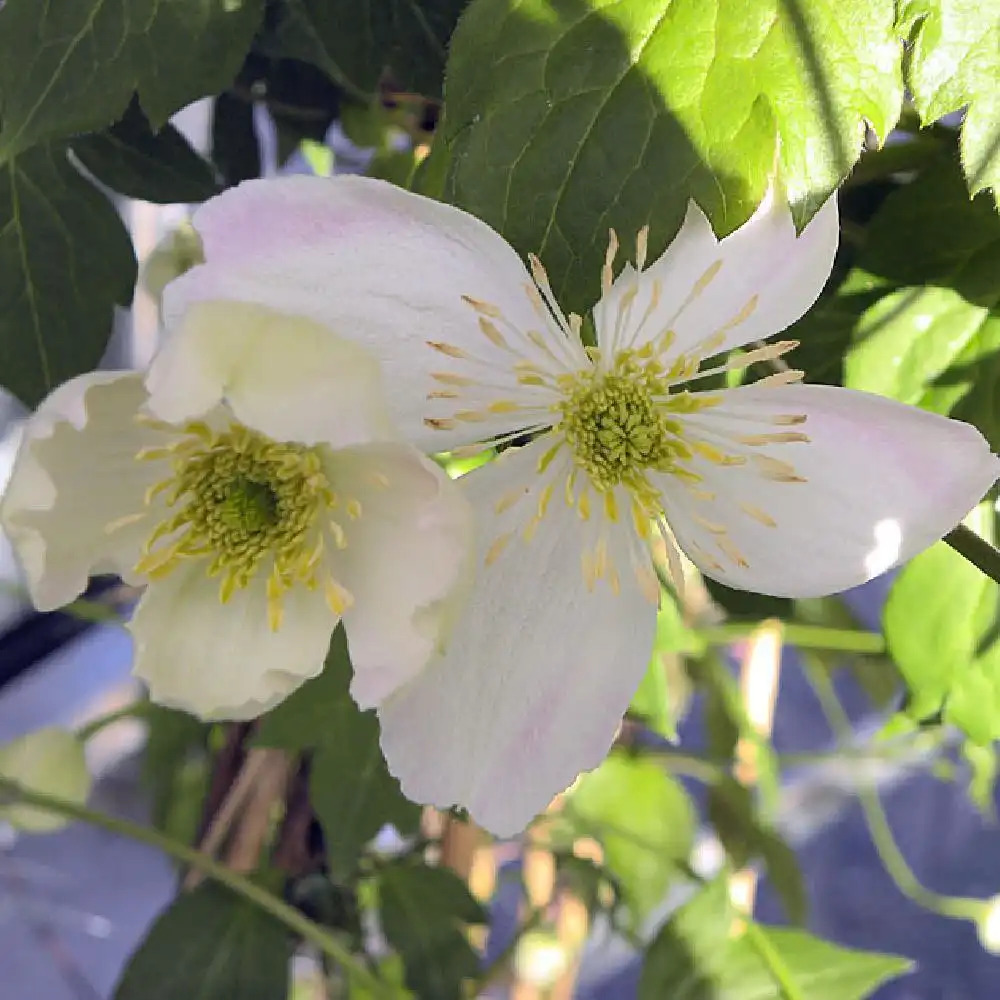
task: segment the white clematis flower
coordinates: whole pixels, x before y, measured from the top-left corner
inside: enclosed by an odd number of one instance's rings
[[[465,805],[479,822],[500,835],[516,832],[580,771],[600,763],[648,663],[660,590],[648,546],[662,538],[678,575],[676,545],[706,574],[735,587],[788,597],[823,595],[859,584],[923,549],[954,526],[998,477],[998,463],[975,428],[871,395],[833,387],[795,384],[801,373],[785,371],[738,389],[703,388],[705,375],[780,357],[792,344],[758,347],[706,367],[705,360],[784,330],[810,307],[829,275],[839,235],[836,205],[830,201],[798,237],[786,205],[774,197],[734,234],[720,241],[693,204],[677,237],[657,261],[645,267],[645,232],[639,236],[635,263],[614,276],[615,240],[608,251],[601,298],[594,311],[596,346],[583,346],[580,317],[563,315],[538,260],[527,271],[509,245],[488,226],[460,211],[370,180],[297,178],[246,184],[206,204],[194,217],[207,261],[167,287],[163,304],[168,318],[207,298],[226,296],[294,311],[364,343],[387,370],[392,414],[414,441],[439,452],[471,443],[520,443],[462,480],[478,515],[477,574],[469,604],[443,655],[379,705],[384,752],[407,794],[419,801]]]
[[[155,359],[146,379],[135,373],[99,373],[78,377],[53,392],[29,421],[0,511],[0,518],[21,560],[35,605],[47,611],[77,597],[91,572],[114,571],[133,584],[149,584],[129,625],[135,640],[135,673],[147,683],[154,700],[209,718],[249,718],[269,709],[322,669],[332,630],[343,620],[355,669],[352,692],[361,707],[371,707],[423,667],[440,642],[442,616],[465,568],[472,529],[467,504],[444,473],[415,449],[392,439],[377,364],[365,351],[307,320],[240,303],[203,303],[192,309],[173,336],[194,351],[189,372],[170,353]]]

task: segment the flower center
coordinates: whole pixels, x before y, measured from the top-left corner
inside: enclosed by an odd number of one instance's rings
[[[577,465],[587,472],[595,488],[603,492],[622,484],[633,488],[637,486],[637,475],[650,468],[668,472],[682,445],[677,438],[677,425],[667,418],[655,401],[648,385],[630,373],[612,372],[599,375],[583,375],[559,406],[562,417],[559,427],[572,451]]]
[[[200,422],[191,422],[168,446],[143,449],[138,459],[171,461],[172,473],[146,492],[147,507],[159,494],[174,512],[159,523],[145,544],[136,571],[156,580],[168,574],[185,558],[208,558],[207,575],[220,577],[220,599],[226,603],[237,589],[245,588],[259,571],[266,571],[269,617],[273,629],[281,622],[281,595],[297,582],[314,589],[322,583],[331,610],[340,615],[350,602],[350,595],[322,567],[326,536],[331,535],[337,548],[345,545],[342,527],[328,513],[339,504],[325,473],[318,449],[292,443],[279,443],[236,423],[219,432]],[[155,421],[146,421],[150,426],[176,434],[178,428]],[[359,515],[355,503],[347,503],[348,514]]]

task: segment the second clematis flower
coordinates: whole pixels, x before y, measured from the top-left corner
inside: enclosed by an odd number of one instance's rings
[[[638,236],[634,261],[616,272],[617,242],[612,234],[593,320],[597,342],[585,345],[581,317],[563,314],[542,264],[531,257],[528,270],[500,235],[468,214],[372,180],[291,178],[245,185],[210,202],[194,216],[207,261],[167,287],[163,306],[169,322],[206,298],[235,298],[296,312],[365,344],[385,369],[394,419],[423,447],[440,452],[461,446],[504,451],[461,481],[477,515],[476,574],[468,604],[443,653],[379,703],[384,753],[407,794],[418,801],[464,805],[479,822],[499,835],[517,832],[581,771],[601,762],[650,658],[660,591],[649,544],[662,539],[678,579],[678,546],[705,574],[735,587],[788,597],[824,595],[857,585],[924,548],[952,528],[996,480],[1000,465],[973,427],[868,394],[798,382],[802,373],[786,370],[736,389],[705,388],[705,376],[780,358],[793,344],[756,345],[796,321],[817,298],[829,274],[839,238],[835,201],[828,202],[799,236],[782,198],[771,196],[747,224],[720,241],[694,204],[671,246],[647,267],[645,230]],[[197,337],[178,337],[166,348],[180,361],[199,356]]]
[[[407,676],[419,672],[438,645],[450,605],[468,562],[471,525],[467,504],[442,470],[411,446],[396,440],[386,410],[378,365],[364,350],[310,321],[242,303],[214,302],[189,309],[177,337],[197,336],[203,349],[192,367],[176,366],[169,355],[155,358],[149,372],[101,372],[81,376],[56,389],[29,420],[0,510],[0,519],[21,561],[33,601],[42,611],[60,607],[82,592],[92,572],[113,572],[146,589],[129,624],[135,643],[135,674],[147,683],[153,700],[208,718],[251,718],[263,713],[322,670],[333,629],[343,620],[355,672],[351,693],[364,709],[377,704]]]

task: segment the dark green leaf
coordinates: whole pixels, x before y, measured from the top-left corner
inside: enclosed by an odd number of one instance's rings
[[[583,312],[596,300],[609,225],[629,242],[643,225],[650,224],[650,251],[657,254],[676,233],[691,197],[703,205],[718,232],[730,232],[747,219],[764,193],[776,160],[798,224],[803,225],[849,171],[860,152],[864,120],[883,138],[897,121],[901,97],[899,45],[893,34],[894,4],[889,0],[650,0],[640,3],[600,4],[583,0],[473,0],[452,38],[446,81],[447,114],[444,135],[452,155],[447,197],[498,228],[520,252],[540,254],[563,306]]]
[[[284,927],[258,908],[214,884],[207,883],[180,897],[160,916],[130,960],[116,988],[113,1000],[283,1000],[289,995],[289,964],[293,945]]]
[[[598,768],[582,777],[568,799],[567,810],[580,834],[594,837],[602,844],[607,865],[617,878],[637,928],[654,907],[663,901],[670,882],[675,879],[679,868],[687,863],[692,847],[696,824],[695,810],[686,791],[651,758],[613,753]]]
[[[276,31],[283,54],[314,64],[359,94],[374,93],[385,68],[391,69],[394,82],[402,88],[433,97],[440,96],[448,42],[458,17],[469,0],[286,0],[286,13]]]
[[[42,141],[105,128],[120,118],[135,90],[153,127],[161,127],[174,112],[199,97],[219,91],[232,83],[262,17],[263,0],[49,0],[40,6],[37,0],[7,0],[0,14],[0,162]]]
[[[801,872],[794,853],[775,831],[762,821],[755,807],[753,797],[749,790],[731,778],[727,778],[710,787],[708,798],[708,816],[734,867],[739,868],[758,858],[763,861],[772,884],[779,895],[790,919],[797,923],[803,922],[806,916],[807,898]]]
[[[310,797],[323,829],[327,861],[333,877],[347,877],[352,873],[363,848],[385,824],[391,823],[404,833],[415,832],[419,823],[422,808],[410,802],[402,795],[397,780],[389,774],[380,749],[378,722],[373,713],[360,713],[354,705],[345,703],[332,713],[329,723],[332,732],[314,756],[310,781]]]
[[[346,880],[354,872],[360,852],[385,824],[392,823],[405,834],[416,830],[421,810],[401,794],[398,782],[389,773],[380,749],[378,722],[373,712],[360,712],[349,695],[351,671],[343,630],[336,630],[322,675],[306,684],[263,719],[255,741],[258,745],[279,747],[291,750],[315,749],[310,780],[310,799],[323,829],[327,861],[333,877]]]
[[[114,304],[129,304],[137,275],[132,243],[113,206],[70,165],[63,145],[42,145],[0,165],[0,376],[5,387],[31,407],[60,382],[95,367],[103,353],[111,330]]]
[[[337,737],[332,728],[332,718],[346,704],[353,705],[349,692],[352,670],[343,628],[338,628],[333,634],[323,670],[317,677],[307,682],[262,719],[255,738],[257,745],[296,751],[314,749]]]
[[[211,131],[212,138],[211,157],[228,187],[260,176],[261,170],[260,150],[255,126],[253,105],[242,98],[223,93],[214,101]]]
[[[71,146],[74,154],[97,179],[117,192],[129,197],[156,203],[200,202],[216,194],[220,189],[211,166],[188,143],[181,133],[168,124],[154,134],[140,108],[133,103],[122,120],[104,132],[88,134],[73,140]]]
[[[906,69],[906,78],[922,121],[926,124],[953,112],[965,109],[961,140],[962,161],[971,194],[992,188],[995,199],[1000,193],[1000,20],[993,5],[977,0],[901,0],[900,19],[904,31],[911,32]]]
[[[145,708],[143,717],[147,727],[147,736],[142,755],[142,783],[152,799],[152,820],[155,826],[173,838],[187,844],[193,843],[201,820],[204,798],[208,788],[209,777],[207,743],[211,726],[186,713],[149,703]]]
[[[482,908],[470,894],[464,882],[449,869],[405,864],[387,866],[380,875],[379,886],[381,923],[386,938],[402,957],[406,968],[406,985],[421,997],[432,997],[436,1000],[459,1000],[463,996],[462,981],[479,972],[479,959],[464,933],[465,925],[485,922],[486,916]]]
[[[705,886],[665,924],[647,950],[638,992],[638,1000],[784,1000],[789,996],[778,980],[779,975],[796,990],[796,995],[806,1000],[863,1000],[881,983],[908,970],[909,961],[893,956],[849,950],[822,941],[801,931],[754,926],[739,936],[732,936],[734,914],[728,900],[724,878]]]

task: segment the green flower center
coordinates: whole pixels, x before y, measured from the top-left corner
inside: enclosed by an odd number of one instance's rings
[[[611,372],[607,374],[584,376],[560,405],[562,416],[561,429],[578,465],[586,471],[597,490],[608,491],[620,484],[635,485],[636,476],[649,468],[667,472],[683,447],[677,436],[678,426],[665,415],[654,399],[649,386],[632,374]]]
[[[619,485],[625,486],[642,505],[654,505],[656,493],[646,475],[650,471],[679,474],[678,462],[691,457],[692,449],[683,438],[683,425],[674,417],[711,405],[710,401],[699,402],[687,392],[670,393],[670,381],[675,372],[666,370],[645,351],[626,350],[619,353],[610,368],[602,371],[597,367],[565,377],[562,386],[565,398],[556,407],[562,417],[555,428],[572,451],[576,465],[585,471],[596,491],[608,495]]]
[[[337,548],[345,545],[341,525],[329,515],[339,502],[329,484],[318,449],[297,444],[276,442],[237,423],[219,432],[198,421],[184,426],[182,435],[166,447],[145,449],[138,458],[171,461],[172,473],[147,492],[147,506],[160,494],[175,512],[159,523],[146,543],[137,570],[154,580],[169,574],[184,558],[207,558],[207,574],[220,577],[220,599],[226,603],[237,589],[246,587],[258,572],[266,571],[270,619],[274,629],[281,619],[281,595],[297,582],[313,589],[323,584],[331,608],[340,615],[351,599],[349,594],[322,570],[326,538],[331,535]],[[153,426],[176,433],[176,427],[151,422]],[[348,512],[357,515],[356,503],[347,503]]]

